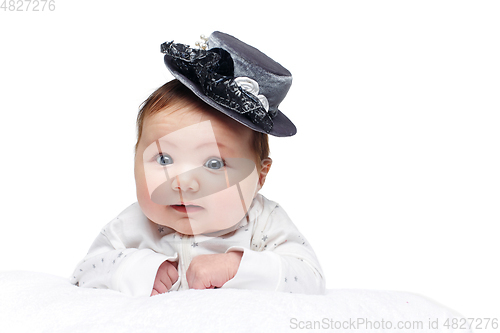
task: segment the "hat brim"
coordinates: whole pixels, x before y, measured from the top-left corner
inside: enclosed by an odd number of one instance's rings
[[[266,132],[261,128],[256,125],[248,118],[244,115],[223,106],[217,103],[204,94],[201,87],[193,82],[188,78],[176,70],[172,57],[168,55],[164,55],[164,61],[166,66],[175,78],[192,91],[193,93],[207,104],[247,127],[248,127],[255,131],[269,134],[278,137],[286,137],[295,135],[297,131],[295,126],[282,112],[278,110],[276,117],[272,118],[273,122],[273,126],[270,132]]]

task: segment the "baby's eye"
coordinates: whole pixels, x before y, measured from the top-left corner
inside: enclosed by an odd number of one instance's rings
[[[163,166],[165,166],[173,163],[173,159],[167,154],[159,154],[156,159],[157,163]]]
[[[211,158],[205,162],[204,166],[210,169],[216,170],[220,169],[225,166],[225,161],[219,158]]]

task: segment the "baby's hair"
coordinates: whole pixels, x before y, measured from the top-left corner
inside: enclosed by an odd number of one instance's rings
[[[176,79],[166,83],[155,91],[140,105],[137,120],[137,141],[135,147],[135,153],[137,153],[138,145],[142,135],[142,129],[145,118],[155,114],[168,107],[174,112],[188,105],[195,105],[202,109],[212,108],[199,99],[195,94]],[[268,134],[253,131],[252,147],[256,155],[258,162],[257,168],[260,168],[263,160],[269,157],[270,151],[268,138]]]

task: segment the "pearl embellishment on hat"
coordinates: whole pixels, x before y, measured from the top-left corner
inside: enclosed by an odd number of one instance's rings
[[[260,101],[266,112],[269,110],[269,103],[267,99],[264,95],[258,95],[259,91],[259,87],[258,82],[250,78],[246,77],[237,77],[233,80],[237,85],[247,92],[252,94],[256,96]]]
[[[208,46],[207,44],[208,40],[208,39],[205,35],[201,34],[200,37],[201,41],[197,41],[195,44],[199,49],[206,50]]]

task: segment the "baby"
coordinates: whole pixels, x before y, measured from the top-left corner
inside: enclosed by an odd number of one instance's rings
[[[235,288],[318,294],[324,293],[325,287],[323,273],[312,248],[279,205],[259,194],[272,164],[269,154],[268,135],[289,136],[296,134],[295,125],[277,109],[291,85],[291,75],[285,68],[256,49],[227,34],[214,32],[200,49],[194,49],[182,44],[166,43],[162,45],[166,65],[175,78],[158,89],[142,104],[137,120],[138,136],[135,152],[135,177],[138,200],[105,226],[73,274],[72,283],[81,287],[113,289],[134,296],[151,296],[175,290],[219,288]]]

